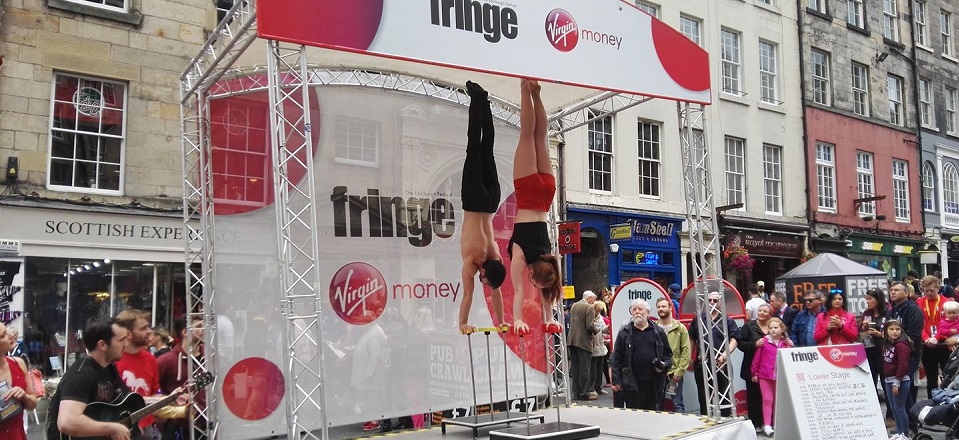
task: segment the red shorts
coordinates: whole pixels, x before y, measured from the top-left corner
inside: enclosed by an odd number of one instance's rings
[[[552,204],[556,190],[556,184],[555,177],[549,173],[537,173],[514,180],[514,188],[516,196],[517,208],[532,210],[543,212],[548,212]]]

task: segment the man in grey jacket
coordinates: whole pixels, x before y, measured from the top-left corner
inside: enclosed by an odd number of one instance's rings
[[[574,304],[570,310],[570,322],[568,336],[569,353],[573,395],[576,400],[596,400],[599,396],[592,388],[592,371],[591,364],[593,336],[596,332],[594,324],[595,312],[592,305],[598,296],[593,292],[588,290],[583,293],[582,299]]]

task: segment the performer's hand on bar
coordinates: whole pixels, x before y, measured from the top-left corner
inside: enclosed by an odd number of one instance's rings
[[[460,330],[461,334],[466,335],[472,334],[472,333],[476,332],[476,327],[468,324],[461,324],[460,326]]]
[[[530,333],[529,326],[525,322],[520,319],[516,319],[513,324],[513,329],[516,334],[521,335],[527,335]]]

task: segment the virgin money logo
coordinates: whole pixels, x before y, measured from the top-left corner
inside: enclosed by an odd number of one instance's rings
[[[333,309],[340,318],[353,325],[364,325],[374,321],[382,314],[387,302],[387,294],[386,283],[381,273],[374,267],[368,264],[360,262],[352,262],[339,269],[333,277],[330,286],[330,302]]]
[[[545,25],[545,29],[548,41],[558,50],[562,52],[569,52],[575,48],[579,39],[579,32],[577,24],[569,12],[558,8],[551,11],[548,15]]]
[[[835,347],[817,347],[821,355],[830,363],[841,368],[852,368],[857,366],[866,361],[865,351],[860,343],[856,345],[843,345]]]

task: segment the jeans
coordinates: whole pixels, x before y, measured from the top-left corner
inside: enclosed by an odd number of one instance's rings
[[[900,382],[898,396],[893,395],[893,384],[888,382],[884,384],[887,397],[887,405],[891,408],[894,421],[896,425],[896,432],[905,435],[909,432],[909,419],[906,410],[907,401],[910,400],[911,381],[907,381]]]
[[[679,413],[684,413],[685,411],[684,403],[683,398],[683,387],[684,379],[682,376],[676,384],[675,392],[676,394],[671,398],[674,408],[674,412]]]

